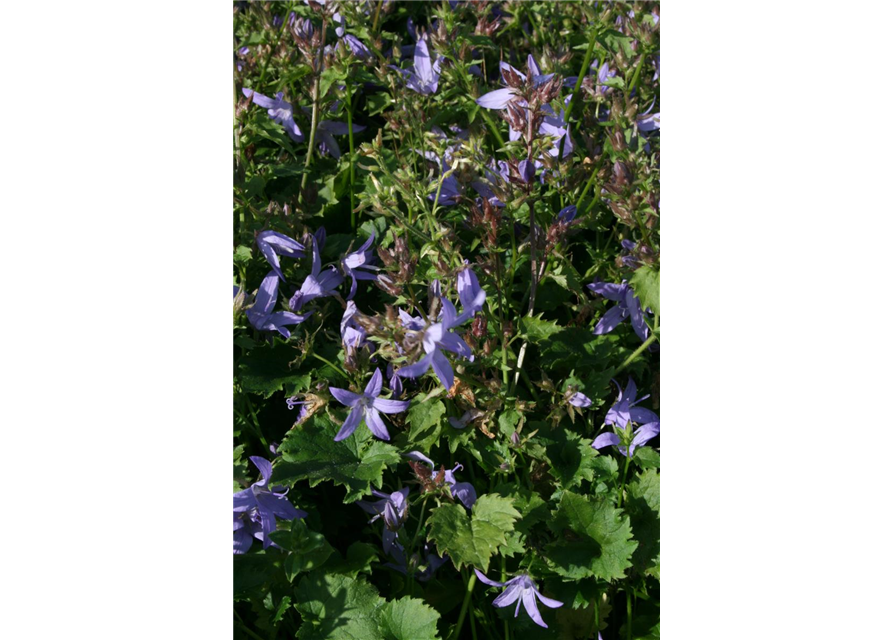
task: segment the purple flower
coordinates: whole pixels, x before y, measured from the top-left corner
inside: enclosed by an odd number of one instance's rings
[[[636,118],[636,124],[640,132],[646,133],[660,129],[660,112],[649,115],[650,109],[654,106],[652,105],[647,111]]]
[[[477,99],[476,103],[483,108],[499,110],[505,109],[512,100],[520,100],[526,106],[518,89],[510,87],[492,91]],[[528,55],[527,63],[528,71],[526,75],[505,62],[500,62],[500,69],[503,74],[513,72],[534,86],[538,86],[552,78],[554,74],[541,75],[538,65],[532,55]]]
[[[382,374],[378,367],[361,395],[335,387],[328,387],[331,394],[342,404],[351,408],[350,413],[336,436],[335,441],[340,441],[348,437],[355,431],[361,420],[365,419],[366,425],[374,435],[381,439],[386,440],[391,439],[379,412],[390,414],[398,413],[406,410],[409,406],[409,401],[402,401],[379,398],[382,386]]]
[[[463,466],[458,462],[452,470],[445,471],[444,476],[444,483],[449,486],[452,496],[457,499],[469,509],[471,509],[476,501],[477,497],[475,489],[471,483],[465,482],[457,482],[453,474],[458,470],[462,470]],[[412,451],[404,456],[418,462],[423,462],[429,465],[433,471],[436,466],[434,462],[419,451]]]
[[[374,347],[367,340],[367,335],[365,330],[357,322],[354,317],[358,312],[356,305],[353,301],[348,301],[341,323],[340,328],[343,347],[345,351],[345,359],[352,360],[356,353],[360,348],[368,346],[370,350]]]
[[[579,392],[574,392],[571,396],[568,401],[571,405],[581,408],[587,408],[591,406],[592,400],[585,395]]]
[[[283,256],[295,259],[303,258],[304,254],[304,246],[293,239],[278,232],[270,230],[265,230],[258,234],[256,241],[258,247],[273,269],[282,281],[286,281],[280,267],[278,256]]]
[[[413,71],[408,71],[392,65],[389,66],[403,75],[409,88],[421,94],[432,94],[437,91],[440,74],[440,68],[444,58],[440,56],[432,65],[427,45],[424,38],[420,38],[415,45]]]
[[[410,490],[409,486],[389,494],[372,489],[372,494],[383,499],[375,502],[360,501],[356,503],[365,511],[374,515],[370,523],[382,517],[385,523],[382,538],[383,548],[386,554],[391,555],[401,563],[405,565],[405,557],[403,547],[397,541],[397,531],[402,528],[408,514],[408,503],[407,498]]]
[[[306,277],[299,291],[294,294],[290,300],[289,305],[295,311],[299,311],[304,304],[316,298],[335,295],[335,289],[343,282],[343,278],[332,265],[321,273],[321,260],[317,241],[314,236],[313,245],[311,274]]]
[[[290,331],[285,326],[298,324],[306,320],[310,314],[297,315],[290,312],[272,312],[277,299],[279,279],[275,271],[270,271],[263,281],[257,293],[254,304],[246,313],[250,323],[259,330],[277,331],[286,338],[290,337]]]
[[[324,155],[328,154],[338,160],[341,156],[340,148],[333,135],[346,135],[350,132],[347,124],[333,121],[323,120],[317,125],[317,135],[319,138],[319,147],[320,153]],[[367,127],[360,125],[353,124],[353,132],[355,133],[363,131]]]
[[[249,488],[233,495],[234,526],[233,554],[242,554],[247,552],[255,538],[262,540],[264,550],[274,544],[269,536],[276,528],[276,518],[288,520],[307,517],[307,513],[294,507],[286,498],[287,488],[280,486],[268,487],[272,472],[272,466],[270,462],[261,457],[251,456],[250,460],[261,472],[262,480],[255,483]]]
[[[303,142],[304,137],[293,118],[293,108],[291,104],[283,99],[284,94],[280,92],[276,94],[274,100],[248,88],[243,88],[242,91],[245,96],[252,99],[254,103],[268,110],[269,117],[278,123],[283,125],[287,134],[296,142]]]
[[[545,607],[556,608],[563,606],[562,602],[545,597],[540,593],[532,579],[526,574],[522,574],[504,583],[490,580],[482,572],[475,568],[476,575],[484,583],[493,587],[505,587],[504,592],[491,603],[496,607],[506,607],[517,601],[515,617],[517,617],[522,601],[528,614],[535,623],[541,627],[548,628],[540,615],[536,602],[537,598]]]
[[[647,339],[648,333],[648,328],[644,320],[644,314],[639,300],[632,288],[624,281],[620,284],[607,283],[597,280],[591,284],[587,285],[590,290],[609,299],[619,303],[607,311],[595,327],[594,334],[599,335],[607,334],[628,318],[630,318],[634,331],[643,341]]]
[[[455,307],[447,298],[442,298],[443,314],[441,321],[431,324],[425,328],[422,320],[410,317],[410,322],[404,321],[404,325],[412,330],[422,334],[421,341],[426,355],[420,360],[414,364],[402,367],[396,374],[402,377],[418,378],[432,368],[440,381],[448,391],[452,387],[454,379],[452,368],[449,361],[441,351],[445,350],[470,359],[472,355],[471,349],[462,338],[454,334],[451,330],[469,318],[465,313],[458,315]]]
[[[463,313],[460,317],[463,321],[481,310],[486,299],[486,293],[480,286],[477,278],[474,272],[471,268],[467,267],[457,275],[457,287],[459,296],[463,309]]]
[[[569,205],[561,210],[557,215],[557,220],[566,224],[570,224],[574,219],[577,213],[577,207],[574,205]]]
[[[631,457],[637,447],[642,445],[656,436],[660,433],[660,419],[653,411],[635,405],[651,396],[647,395],[637,400],[637,386],[631,377],[625,390],[621,390],[618,383],[619,395],[617,401],[609,410],[604,422],[620,429],[626,429],[630,423],[636,423],[642,425],[634,431],[628,450],[626,446],[621,446],[621,439],[616,433],[608,432],[599,435],[592,444],[593,448],[598,449],[612,445],[617,446],[623,455]]]
[[[362,270],[376,271],[380,268],[373,265],[374,258],[374,253],[370,248],[375,239],[374,232],[361,247],[355,251],[346,255],[341,262],[343,271],[352,279],[351,288],[347,300],[352,300],[356,292],[357,284],[357,280],[375,280],[378,275]]]

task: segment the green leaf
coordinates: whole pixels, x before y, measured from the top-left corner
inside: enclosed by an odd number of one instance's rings
[[[336,82],[344,80],[344,73],[339,69],[335,67],[330,67],[321,73],[319,87],[319,97],[324,99],[330,87]]]
[[[352,577],[356,577],[360,573],[371,574],[373,561],[378,558],[378,548],[368,543],[359,542],[355,542],[348,547],[345,559],[336,563],[330,563],[327,567],[328,572],[333,573],[338,573]]]
[[[406,596],[398,600],[389,601],[381,608],[379,622],[382,640],[435,640],[437,636],[437,624],[440,614],[430,607],[424,601]]]
[[[524,317],[521,322],[524,330],[524,337],[531,342],[538,343],[549,338],[562,330],[554,321],[541,320],[541,313],[538,317]]]
[[[558,429],[549,433],[548,437],[552,443],[545,446],[551,465],[551,472],[557,481],[560,488],[567,490],[580,485],[584,479],[592,482],[598,454],[591,446],[591,439],[582,437],[566,429]]]
[[[641,303],[643,309],[650,308],[655,315],[660,315],[660,271],[655,269],[649,265],[644,265],[637,269],[629,281]]]
[[[639,546],[633,555],[633,563],[637,570],[643,573],[656,566],[659,575],[660,503],[660,478],[657,471],[650,469],[629,484],[629,499],[625,506],[629,512],[632,526],[636,538],[639,542]]]
[[[410,426],[408,440],[414,449],[427,453],[431,446],[438,441],[441,433],[443,418],[447,409],[441,400],[430,401],[411,405],[407,413],[407,422]]]
[[[233,259],[235,263],[240,264],[246,264],[250,261],[252,252],[251,248],[247,246],[241,245],[235,249]]]
[[[249,484],[248,479],[248,465],[247,461],[242,459],[244,445],[240,445],[234,448],[233,455],[234,473],[233,477],[234,481],[234,492],[241,491],[245,485]]]
[[[322,566],[335,551],[322,534],[309,530],[303,520],[293,520],[290,530],[273,531],[270,536],[273,541],[287,551],[291,552],[287,557],[284,563],[286,576],[290,582],[300,573],[311,571]]]
[[[654,449],[648,446],[642,446],[635,449],[633,459],[642,469],[655,469],[660,467],[660,454]]]
[[[274,465],[273,483],[291,485],[300,480],[308,480],[312,488],[327,479],[347,488],[345,503],[354,502],[370,492],[371,485],[381,489],[383,472],[386,465],[399,463],[400,459],[397,449],[392,445],[373,439],[367,428],[360,427],[348,438],[340,442],[333,442],[338,428],[326,414],[317,413],[305,422],[292,428],[279,448],[283,460]]]
[[[304,619],[296,637],[301,640],[379,640],[381,636],[378,629],[378,612],[385,602],[374,587],[363,580],[337,574],[328,575],[320,569],[303,578],[296,589],[296,607]]]
[[[514,529],[514,522],[522,516],[512,505],[512,500],[493,494],[487,494],[480,497],[475,504],[470,519],[464,506],[456,504],[446,504],[434,509],[429,519],[431,529],[429,538],[434,540],[440,555],[448,553],[457,569],[467,565],[476,566],[487,572],[490,557],[496,552],[498,547],[507,543],[506,535]]]
[[[515,484],[504,483],[495,487],[495,492],[504,497],[511,499],[514,507],[521,514],[521,518],[514,526],[516,531],[526,534],[534,524],[549,519],[550,513],[547,504],[540,495],[526,488],[519,487]]]
[[[549,525],[559,537],[558,541],[547,545],[545,559],[550,568],[563,577],[575,580],[592,576],[606,580],[620,579],[624,577],[626,569],[632,566],[631,557],[638,544],[632,537],[632,531],[628,517],[614,507],[608,499],[593,499],[565,491]]]
[[[290,370],[290,365],[301,353],[293,345],[276,338],[273,347],[256,348],[240,360],[238,371],[238,380],[243,391],[262,395],[266,398],[284,389],[289,395],[308,388],[310,383],[310,375]]]

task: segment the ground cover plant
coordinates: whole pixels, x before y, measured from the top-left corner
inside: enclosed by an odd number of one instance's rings
[[[659,6],[656,2],[372,2],[234,3],[234,633],[236,638],[368,639],[659,638],[659,273]]]

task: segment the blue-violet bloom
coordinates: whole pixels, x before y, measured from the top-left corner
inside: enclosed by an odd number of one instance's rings
[[[355,251],[348,254],[342,259],[341,263],[343,271],[351,278],[351,288],[346,300],[352,300],[356,293],[357,285],[357,280],[375,280],[378,274],[370,273],[363,270],[376,271],[380,268],[371,264],[375,259],[374,253],[370,248],[375,239],[374,232],[361,247]]]
[[[268,110],[268,116],[276,122],[283,125],[287,134],[296,142],[303,142],[304,136],[295,122],[293,118],[293,106],[288,102],[283,99],[283,92],[278,92],[273,99],[247,88],[243,88],[242,91],[245,96],[252,99],[254,103]]]
[[[564,606],[562,602],[545,597],[538,590],[532,579],[526,574],[522,574],[506,582],[497,582],[489,579],[475,567],[475,573],[482,582],[493,587],[506,587],[502,594],[495,599],[492,604],[496,607],[506,607],[517,601],[515,617],[517,617],[522,601],[528,614],[535,623],[544,628],[549,628],[543,620],[538,610],[536,600],[538,599],[544,606],[555,609]]]
[[[311,273],[307,276],[302,284],[301,289],[294,294],[288,303],[294,311],[299,311],[304,304],[316,298],[335,295],[335,289],[343,282],[343,278],[334,266],[330,266],[322,274],[320,253],[317,241],[314,236],[313,243]]]
[[[286,498],[287,488],[280,486],[268,487],[272,472],[272,466],[270,462],[261,457],[251,456],[250,461],[261,471],[262,479],[249,488],[233,494],[234,528],[233,553],[238,554],[246,553],[251,546],[254,538],[262,540],[264,550],[274,544],[269,536],[276,528],[276,518],[287,520],[306,518],[307,513],[294,507]]]
[[[440,69],[444,59],[442,55],[432,64],[427,45],[424,38],[420,38],[415,46],[414,55],[413,71],[405,70],[393,65],[389,66],[403,75],[409,88],[421,94],[433,94],[437,91],[440,74]]]
[[[284,338],[289,338],[291,334],[285,326],[298,324],[304,321],[309,317],[310,313],[299,315],[289,312],[272,312],[276,302],[278,293],[279,278],[274,271],[270,271],[259,288],[253,306],[246,311],[249,322],[258,330],[278,331]]]
[[[586,286],[594,292],[618,303],[606,312],[594,329],[594,335],[600,335],[607,334],[628,318],[630,318],[634,331],[643,341],[647,339],[648,332],[640,302],[633,289],[624,281],[620,284],[607,283],[597,280]]]
[[[409,406],[410,402],[379,398],[382,387],[382,375],[378,367],[361,395],[339,388],[329,387],[330,393],[342,404],[352,409],[335,438],[335,442],[340,441],[350,436],[357,428],[361,420],[365,419],[366,426],[380,439],[389,440],[389,434],[379,413],[393,414],[405,411]]]

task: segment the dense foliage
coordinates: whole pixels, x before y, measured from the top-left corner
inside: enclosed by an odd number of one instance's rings
[[[488,638],[659,638],[660,557],[659,552],[659,6],[656,2],[370,2],[238,3],[234,4],[234,631],[237,638],[369,639]]]

